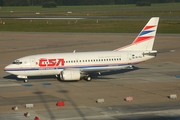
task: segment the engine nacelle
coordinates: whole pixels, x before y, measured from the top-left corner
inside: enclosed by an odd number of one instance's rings
[[[80,72],[81,71],[75,70],[63,70],[65,71],[61,71],[60,75],[60,79],[63,80],[80,80],[81,75]]]

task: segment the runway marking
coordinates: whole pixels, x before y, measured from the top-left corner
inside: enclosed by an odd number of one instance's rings
[[[26,83],[21,85],[26,86],[28,87],[33,86],[33,85],[29,83]]]
[[[174,77],[179,78],[180,78],[180,75],[177,75]]]

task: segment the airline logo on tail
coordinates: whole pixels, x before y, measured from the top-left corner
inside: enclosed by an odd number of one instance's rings
[[[159,20],[159,17],[155,17],[151,18],[139,34],[134,41],[130,44],[126,46],[116,49],[114,50],[117,51],[134,51],[139,50],[137,51],[142,50],[140,51],[144,50],[142,51],[148,50],[152,50],[154,42],[154,41],[156,34],[157,29]]]
[[[148,36],[148,34],[153,32],[156,30],[150,30],[155,27],[157,26],[145,26],[145,27],[140,33],[138,36],[133,42],[134,43],[142,42],[152,38],[154,38],[154,36]]]
[[[154,36],[150,36],[147,34],[149,34],[155,31],[156,30],[151,30],[157,26],[145,26],[144,28],[133,42],[134,43],[136,43],[148,40],[149,39],[154,38]]]

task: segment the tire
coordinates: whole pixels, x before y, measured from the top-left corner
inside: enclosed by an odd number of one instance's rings
[[[25,78],[24,83],[28,83],[28,80],[26,79]]]
[[[92,79],[89,75],[86,79],[88,82],[92,80]]]

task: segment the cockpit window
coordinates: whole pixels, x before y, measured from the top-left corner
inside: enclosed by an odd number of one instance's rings
[[[23,63],[19,60],[15,60],[15,62],[14,60],[12,64],[21,64]]]

